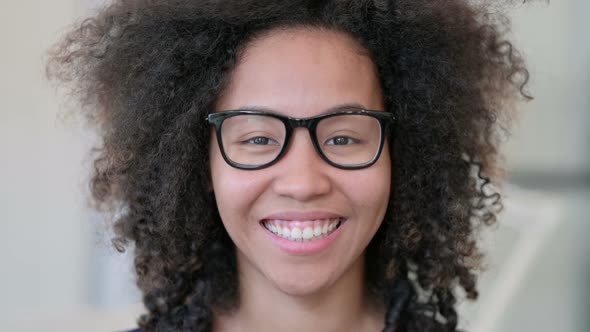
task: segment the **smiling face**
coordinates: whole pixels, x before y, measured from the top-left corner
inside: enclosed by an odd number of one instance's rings
[[[231,167],[223,160],[215,135],[211,134],[210,161],[212,185],[223,224],[236,246],[240,272],[249,271],[270,283],[275,288],[290,295],[307,295],[317,293],[333,285],[351,271],[363,268],[363,253],[383,220],[390,193],[391,160],[386,142],[379,160],[370,167],[357,170],[338,169],[326,163],[315,151],[307,129],[296,128],[285,155],[275,165],[259,170],[242,170]],[[364,109],[384,110],[382,94],[374,65],[354,40],[343,34],[326,30],[293,29],[271,32],[250,43],[232,75],[231,82],[218,101],[215,112],[243,108],[263,109],[287,116],[301,118],[316,116],[341,105],[361,105]],[[286,230],[300,236],[314,234],[311,241],[294,241],[283,238]]]

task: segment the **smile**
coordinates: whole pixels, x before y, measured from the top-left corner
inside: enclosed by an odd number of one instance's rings
[[[300,221],[272,219],[264,220],[262,221],[262,225],[268,230],[279,237],[289,240],[299,242],[308,242],[318,240],[326,237],[333,233],[345,220],[344,218],[338,217],[337,218],[321,219],[309,221]]]

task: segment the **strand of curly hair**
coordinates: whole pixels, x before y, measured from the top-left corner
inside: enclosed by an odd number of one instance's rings
[[[529,77],[521,56],[505,38],[509,22],[484,2],[477,5],[463,0],[381,0],[300,1],[128,0],[114,2],[72,29],[51,52],[47,68],[49,77],[60,82],[81,103],[79,108],[100,135],[101,141],[94,151],[94,172],[89,183],[95,208],[113,213],[116,238],[112,241],[119,251],[133,244],[135,270],[147,312],[138,322],[143,331],[212,331],[215,310],[233,311],[239,302],[235,249],[223,227],[209,185],[208,153],[209,129],[203,118],[211,110],[249,41],[272,29],[293,28],[329,29],[352,35],[374,61],[381,79],[386,111],[395,113],[398,123],[389,138],[393,166],[390,203],[381,227],[367,249],[367,288],[387,310],[384,332],[457,331],[458,317],[454,305],[460,288],[468,299],[477,299],[476,273],[481,258],[474,235],[481,224],[493,224],[501,207],[501,194],[485,192],[498,175],[498,144],[509,129],[511,102],[520,96],[529,98],[524,89]]]

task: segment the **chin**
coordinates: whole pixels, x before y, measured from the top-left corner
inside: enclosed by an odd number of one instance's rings
[[[327,277],[318,276],[316,272],[314,277],[310,278],[311,273],[292,273],[285,271],[271,279],[271,280],[277,289],[286,294],[293,296],[307,296],[315,294],[330,286],[332,284],[331,280]]]
[[[311,283],[304,283],[298,282],[290,283],[286,283],[275,283],[280,291],[288,295],[301,297],[304,296],[309,296],[317,293],[321,291],[325,286],[321,284]]]

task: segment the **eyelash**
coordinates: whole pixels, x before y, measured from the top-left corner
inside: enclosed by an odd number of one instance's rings
[[[326,142],[331,141],[340,138],[345,138],[347,139],[347,143],[352,142],[351,144],[355,144],[360,142],[360,141],[351,137],[347,136],[337,136],[332,138],[331,138]],[[329,144],[332,145],[351,145],[349,144]]]
[[[338,136],[331,138],[325,142],[329,145],[347,145],[359,143],[359,140],[351,138],[352,137],[346,136]],[[277,143],[273,145],[278,145],[278,143],[274,140],[270,138],[262,136],[257,136],[252,138],[251,138],[242,142],[244,144],[264,145],[268,145],[268,144],[260,144],[254,143],[256,140],[261,139],[265,139],[267,143],[270,141]],[[336,144],[334,143],[330,144],[326,142],[337,140],[335,139],[340,139],[343,138],[347,139],[347,144]]]
[[[269,145],[267,144],[259,144],[253,143],[254,140],[261,139],[265,139],[268,141],[272,141],[276,143],[275,145],[278,145],[278,142],[270,138],[262,136],[256,136],[242,142],[240,143],[245,144],[262,145]]]

